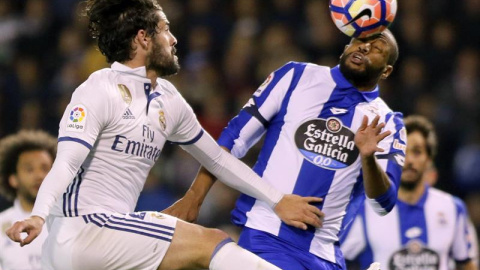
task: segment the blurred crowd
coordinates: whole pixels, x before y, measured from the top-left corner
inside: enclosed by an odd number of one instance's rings
[[[159,0],[171,24],[171,30],[178,40],[177,49],[182,68],[178,75],[168,78],[179,90],[192,106],[204,128],[216,138],[230,118],[236,114],[269,73],[290,61],[305,61],[334,67],[349,39],[337,30],[330,18],[327,0]],[[439,0],[433,1],[399,0],[397,17],[391,28],[399,42],[400,56],[392,76],[381,84],[381,95],[394,111],[403,111],[404,115],[419,114],[426,116],[435,123],[439,137],[439,151],[431,180],[438,187],[466,200],[473,221],[480,231],[480,0]],[[59,121],[74,89],[94,71],[108,66],[89,35],[86,20],[80,15],[82,7],[79,0],[0,0],[0,138],[21,129],[43,129],[57,136]],[[136,209],[161,210],[177,200],[188,188],[198,169],[199,164],[178,147],[167,146],[160,161],[151,172]],[[217,183],[202,207],[199,223],[228,229],[229,215],[238,193]],[[251,165],[258,149],[253,149],[244,160]],[[0,210],[7,206],[8,202],[0,201]]]

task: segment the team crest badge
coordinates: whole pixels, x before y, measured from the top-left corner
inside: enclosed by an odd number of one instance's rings
[[[340,129],[342,126],[342,125],[338,119],[334,118],[330,118],[326,120],[328,121],[327,122],[326,126],[327,130],[333,133],[337,133]]]
[[[130,90],[123,84],[118,84],[118,89],[122,97],[122,98],[127,105],[130,105],[132,101],[132,96]]]
[[[163,109],[162,111],[161,109],[159,112],[159,122],[162,129],[163,130],[167,129],[166,128],[166,119],[164,113]]]

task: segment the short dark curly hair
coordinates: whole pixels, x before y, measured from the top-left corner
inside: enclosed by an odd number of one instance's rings
[[[54,159],[56,155],[57,139],[43,131],[24,130],[6,137],[0,140],[0,194],[9,200],[13,200],[16,196],[16,191],[9,183],[8,178],[17,172],[17,165],[19,157],[22,153],[29,151],[34,151],[38,150],[45,151]]]
[[[157,26],[160,19],[157,12],[162,10],[161,6],[154,0],[88,0],[83,14],[89,18],[89,29],[92,37],[97,39],[98,46],[102,54],[106,56],[108,62],[112,63],[115,61],[124,62],[132,59],[132,50],[131,43],[139,30],[143,29],[153,38],[157,32]]]
[[[426,117],[418,115],[410,115],[404,119],[404,123],[406,128],[407,134],[417,131],[421,133],[424,138],[426,142],[426,146],[428,155],[432,159],[434,158],[437,152],[437,138],[435,130],[433,125]]]

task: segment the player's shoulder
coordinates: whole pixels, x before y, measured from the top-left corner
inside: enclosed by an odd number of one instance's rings
[[[330,72],[331,68],[327,66],[324,66],[313,63],[307,62],[303,62],[289,61],[283,66],[279,69],[304,69],[304,73],[306,72],[308,73],[313,72],[317,73],[330,74]]]
[[[375,104],[375,105],[381,113],[386,114],[393,113],[401,115],[397,112],[394,112],[390,107],[381,97],[378,97],[376,98],[369,103],[371,103]]]
[[[95,94],[108,93],[108,83],[112,81],[117,75],[111,68],[105,68],[100,70],[99,70],[92,73],[75,91],[76,94],[81,94],[90,95]]]
[[[335,83],[331,73],[331,67],[316,64],[307,62],[297,62],[291,61],[286,64],[283,68],[292,69],[299,71],[301,71],[301,76],[299,81],[299,85],[322,85],[326,83],[330,85],[333,89]]]
[[[428,191],[430,196],[440,199],[452,199],[455,197],[451,194],[441,190],[434,187],[429,187]]]
[[[462,199],[456,196],[441,190],[432,187],[430,188],[429,189],[429,196],[440,204],[444,204],[448,202],[450,202],[456,210],[457,213],[465,213],[467,212],[465,203]]]
[[[177,89],[171,82],[165,79],[159,78],[158,77],[157,82],[161,88],[162,94],[164,94],[170,96],[181,96],[180,92]]]

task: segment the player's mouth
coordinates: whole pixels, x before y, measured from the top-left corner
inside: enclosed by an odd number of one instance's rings
[[[409,167],[410,168],[405,168],[402,170],[402,174],[408,174],[406,175],[412,174],[416,174],[414,175],[418,174],[418,171],[416,169]]]
[[[350,61],[355,64],[360,65],[364,63],[365,62],[365,58],[363,54],[358,52],[353,52],[350,57]]]

